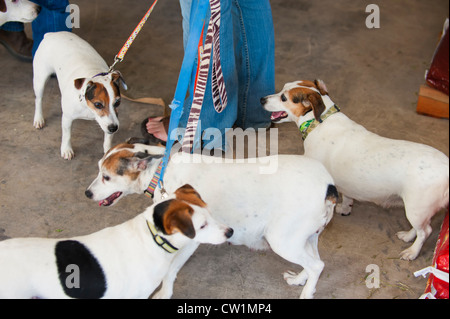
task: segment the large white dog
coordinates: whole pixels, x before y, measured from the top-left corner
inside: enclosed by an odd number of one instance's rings
[[[338,195],[332,178],[320,162],[303,156],[278,155],[278,171],[274,174],[259,174],[259,163],[250,161],[242,163],[235,162],[228,163],[219,158],[181,153],[173,155],[168,164],[164,179],[164,188],[170,193],[179,185],[189,182],[202,196],[214,213],[214,218],[234,229],[234,236],[228,241],[233,244],[244,245],[254,249],[270,248],[281,257],[305,268],[300,274],[285,272],[284,277],[289,284],[294,285],[306,284],[301,294],[301,298],[312,298],[315,291],[315,286],[324,267],[318,252],[318,236],[331,219]],[[99,162],[99,174],[86,191],[87,196],[105,206],[113,205],[124,196],[134,193],[143,194],[149,186],[154,185],[154,177],[164,152],[164,148],[139,144],[119,144],[108,152]],[[171,297],[174,277],[164,279],[160,296]],[[157,187],[154,200],[161,200],[161,190]]]

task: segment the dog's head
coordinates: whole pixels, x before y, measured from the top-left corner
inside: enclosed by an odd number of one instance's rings
[[[0,25],[6,22],[10,21],[14,21],[26,23],[31,22],[37,17],[41,9],[41,7],[34,3],[27,0],[0,0]]]
[[[85,192],[87,197],[98,202],[100,206],[110,206],[116,203],[124,196],[135,193],[143,193],[143,185],[150,183],[146,177],[142,177],[149,168],[157,166],[164,154],[165,148],[140,144],[132,144],[124,143],[115,146],[108,151],[98,163],[99,171],[98,175]]]
[[[279,123],[292,121],[299,123],[302,117],[307,113],[312,111],[316,120],[320,121],[321,114],[325,111],[326,107],[324,103],[323,98],[329,94],[323,81],[319,80],[315,80],[314,82],[308,81],[299,81],[286,84],[281,92],[262,98],[261,103],[266,111],[272,112],[272,122]]]
[[[75,88],[79,91],[80,101],[85,100],[88,107],[95,116],[95,118],[104,132],[110,134],[114,133],[119,129],[118,111],[121,101],[120,86],[122,85],[126,90],[127,87],[120,72],[118,71],[114,71],[110,73],[102,73],[90,79],[83,78],[75,79],[74,84]]]
[[[234,234],[232,229],[216,221],[211,215],[206,204],[201,197],[191,185],[185,185],[177,189],[173,197],[153,206],[153,220],[149,219],[155,226],[157,230],[167,236],[171,236],[182,235],[199,243],[220,244],[224,242]]]

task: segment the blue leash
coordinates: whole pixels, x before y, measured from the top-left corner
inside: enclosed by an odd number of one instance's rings
[[[195,9],[194,16],[196,17],[194,25],[190,29],[188,42],[185,51],[184,57],[179,76],[174,98],[170,105],[171,111],[168,134],[168,138],[166,145],[165,155],[162,162],[161,172],[158,184],[160,188],[164,191],[163,180],[165,172],[173,145],[175,141],[172,137],[171,134],[173,130],[177,129],[182,114],[184,101],[187,93],[198,52],[198,44],[203,31],[203,27],[207,14],[209,6],[209,0],[199,0],[198,6]]]

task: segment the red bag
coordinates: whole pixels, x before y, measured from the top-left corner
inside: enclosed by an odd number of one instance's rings
[[[449,285],[448,281],[449,267],[449,212],[447,212],[441,230],[440,235],[437,242],[433,260],[432,266],[416,273],[416,274],[423,275],[427,274],[429,271],[426,269],[432,270],[436,269],[441,271],[441,277],[446,274],[446,281],[439,278],[434,274],[430,273],[425,291],[425,294],[421,297],[429,299],[433,298],[438,299],[449,299]]]
[[[434,88],[448,95],[449,95],[449,41],[448,18],[445,25],[444,33],[437,48],[433,58],[431,66],[426,75],[426,80],[429,85]]]

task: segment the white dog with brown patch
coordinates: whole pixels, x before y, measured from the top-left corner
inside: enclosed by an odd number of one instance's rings
[[[61,93],[62,121],[62,132],[61,155],[64,159],[71,160],[74,155],[71,143],[71,131],[72,123],[75,119],[96,120],[104,133],[103,151],[107,151],[111,148],[113,135],[119,129],[118,111],[117,109],[121,103],[120,84],[126,89],[126,85],[119,71],[109,72],[109,67],[97,52],[85,41],[73,33],[67,32],[46,33],[35,55],[33,63],[34,78],[35,106],[34,126],[39,129],[43,128],[45,124],[42,107],[42,101],[45,85],[48,79],[52,74],[56,73]]]
[[[26,23],[32,22],[38,15],[40,11],[40,6],[32,2],[25,0],[0,0],[0,26],[9,21],[14,21]]]
[[[337,188],[343,195],[343,202],[336,207],[336,212],[345,215],[350,214],[354,200],[371,202],[387,207],[404,203],[407,218],[413,228],[409,231],[397,232],[398,237],[406,242],[416,239],[413,245],[401,253],[401,259],[412,260],[417,257],[425,241],[431,233],[430,220],[439,210],[448,206],[449,200],[449,159],[445,154],[431,147],[407,141],[384,138],[370,132],[344,115],[330,98],[325,84],[319,80],[313,81],[299,81],[286,84],[281,92],[261,99],[264,109],[273,113],[272,120],[279,123],[289,121],[295,122],[302,134],[304,141],[305,154],[322,162],[334,178]]]
[[[107,298],[148,298],[159,285],[165,276],[175,276],[182,265],[176,263],[180,255],[188,254],[202,243],[215,244],[223,243],[234,234],[232,229],[216,221],[211,215],[206,204],[190,185],[185,185],[176,190],[168,199],[153,205],[136,217],[118,226],[107,228],[89,235],[67,239],[33,238],[21,238],[11,239],[0,242],[0,298],[43,298],[47,299],[74,298],[86,299]]]
[[[331,219],[338,195],[331,176],[320,162],[303,156],[287,155],[278,156],[278,171],[274,174],[259,174],[259,163],[245,162],[225,162],[220,158],[182,153],[177,153],[172,156],[168,164],[164,178],[164,188],[170,193],[180,184],[189,183],[202,194],[217,220],[233,228],[235,233],[229,242],[238,245],[245,245],[254,249],[263,249],[270,248],[281,257],[304,268],[301,273],[285,272],[284,277],[289,285],[302,285],[306,283],[300,298],[312,298],[315,291],[316,284],[324,267],[318,252],[318,236]],[[160,147],[125,143],[114,146],[99,162],[99,174],[86,191],[86,196],[106,207],[114,204],[126,195],[134,193],[141,194],[154,184],[154,177],[158,178],[156,172],[165,149]],[[173,277],[166,277],[158,296],[166,298],[172,296]],[[161,189],[157,187],[154,198],[160,201]]]

